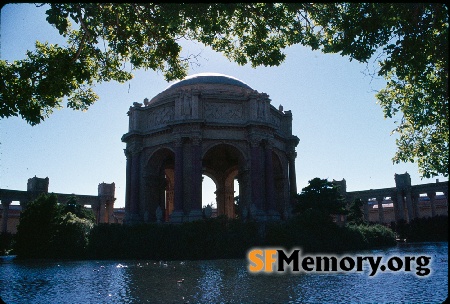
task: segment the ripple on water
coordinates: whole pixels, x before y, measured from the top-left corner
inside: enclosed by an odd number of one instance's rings
[[[296,303],[346,303],[350,302],[367,303],[440,303],[448,296],[448,243],[420,243],[416,244],[405,244],[395,247],[371,252],[385,257],[396,255],[433,255],[431,267],[433,271],[430,276],[423,278],[418,277],[413,273],[384,273],[371,277],[367,273],[331,274],[304,274],[256,275],[247,273],[247,260],[181,261],[63,261],[65,262],[0,260],[0,295],[6,303],[193,303],[232,303],[255,302]],[[370,252],[363,252],[366,256]]]

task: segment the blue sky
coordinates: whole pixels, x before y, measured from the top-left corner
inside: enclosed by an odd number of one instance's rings
[[[293,134],[300,138],[296,161],[297,185],[299,192],[315,177],[339,180],[346,178],[348,191],[394,187],[394,173],[410,173],[413,184],[449,180],[441,176],[430,179],[421,179],[416,164],[393,164],[391,160],[396,150],[395,135],[389,135],[395,126],[394,119],[384,119],[381,107],[376,104],[375,93],[385,85],[385,80],[369,77],[366,64],[353,62],[337,54],[325,54],[300,46],[295,46],[286,50],[287,59],[280,67],[259,67],[255,69],[230,62],[222,54],[216,53],[198,43],[186,42],[183,46],[184,55],[201,53],[198,64],[191,67],[189,75],[204,72],[214,72],[230,75],[243,81],[259,92],[268,93],[275,108],[280,105],[293,112]],[[134,79],[124,84],[114,82],[97,85],[95,90],[101,99],[84,112],[64,108],[56,111],[41,124],[33,127],[17,117],[0,120],[0,188],[26,190],[27,179],[34,176],[50,178],[49,192],[96,195],[98,184],[103,182],[116,184],[116,207],[123,207],[125,203],[125,157],[123,151],[125,144],[121,142],[121,136],[127,132],[128,124],[127,110],[135,102],[142,102],[144,98],[152,98],[169,85],[160,73],[140,70],[135,73]],[[1,9],[1,59],[10,61],[24,58],[27,49],[33,50],[35,41],[63,44],[63,40],[55,29],[46,22],[45,8],[38,8],[31,4],[8,4]],[[203,204],[214,202],[214,185],[207,181],[204,185]]]

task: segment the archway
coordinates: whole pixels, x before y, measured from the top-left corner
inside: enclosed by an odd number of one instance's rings
[[[216,188],[215,192],[216,196],[217,212],[217,216],[225,216],[229,218],[236,218],[236,213],[234,199],[236,194],[235,187],[235,181],[242,166],[243,162],[243,157],[241,152],[235,147],[229,144],[219,144],[210,148],[205,154],[202,160],[203,173],[211,178],[215,182]]]
[[[144,221],[168,221],[171,214],[174,208],[174,187],[175,183],[174,172],[174,154],[169,148],[162,148],[153,153],[149,159],[143,176],[145,188],[144,194],[145,196],[144,200],[145,204],[140,208],[144,209]]]

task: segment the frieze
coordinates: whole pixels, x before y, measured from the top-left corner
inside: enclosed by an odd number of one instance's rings
[[[156,126],[158,126],[162,124],[165,124],[170,121],[173,121],[174,117],[174,109],[173,105],[168,107],[163,107],[154,109],[151,113],[148,114],[147,123],[147,128],[152,128]]]
[[[243,112],[242,105],[240,104],[220,103],[204,102],[204,116],[207,120],[212,119],[221,121],[232,122],[241,121],[243,117]]]
[[[270,119],[272,124],[276,126],[278,128],[280,127],[281,123],[281,119],[272,114]]]

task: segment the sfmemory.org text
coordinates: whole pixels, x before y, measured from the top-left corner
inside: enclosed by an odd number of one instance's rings
[[[431,272],[429,266],[431,262],[431,257],[423,255],[417,256],[394,256],[388,257],[383,260],[383,256],[358,256],[314,255],[302,256],[299,249],[293,249],[290,253],[286,253],[284,249],[268,248],[264,249],[260,248],[255,248],[248,252],[247,257],[249,262],[248,269],[251,273],[282,273],[286,271],[309,273],[307,272],[327,273],[350,272],[364,272],[365,268],[369,270],[369,276],[374,276],[381,272],[397,272],[401,271],[408,272],[413,272],[420,277],[428,276]]]

